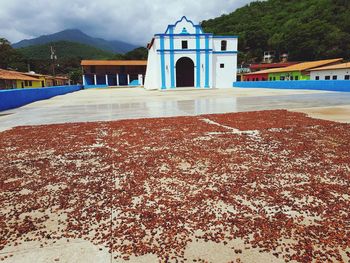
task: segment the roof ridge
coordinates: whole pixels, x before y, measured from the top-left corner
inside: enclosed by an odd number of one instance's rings
[[[350,62],[347,62],[343,63],[332,65],[319,67],[308,70],[310,71],[316,71],[320,70],[333,69],[341,69],[350,68]]]
[[[249,74],[255,74],[276,73],[280,73],[292,71],[303,71],[322,66],[324,66],[327,64],[343,60],[343,58],[337,58],[333,59],[328,59],[312,61],[307,61],[296,64],[289,66],[280,68],[276,68],[259,71],[257,71]],[[321,63],[321,65],[313,65],[313,64]]]

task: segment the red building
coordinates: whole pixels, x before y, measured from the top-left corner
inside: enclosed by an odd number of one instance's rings
[[[255,72],[257,71],[269,69],[276,68],[281,68],[291,66],[296,64],[300,62],[281,62],[279,63],[267,63],[251,64],[249,68],[250,68],[251,72]]]
[[[267,81],[268,79],[268,73],[259,73],[259,71],[257,72],[255,72],[244,74],[243,79],[243,81]]]
[[[281,68],[282,68],[294,65],[300,62],[281,62],[279,63],[269,63],[251,64],[249,68],[251,72],[243,75],[243,81],[267,81],[268,79],[268,73],[269,75],[268,69]],[[260,71],[264,71],[265,72],[260,72]]]

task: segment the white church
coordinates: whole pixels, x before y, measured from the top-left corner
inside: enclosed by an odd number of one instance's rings
[[[157,89],[164,90],[182,87],[209,88],[230,88],[236,80],[237,62],[237,51],[238,41],[237,36],[218,36],[208,33],[204,33],[200,25],[196,25],[184,16],[174,24],[168,26],[165,33],[161,34],[156,34],[148,45],[149,52],[144,87],[147,89]]]

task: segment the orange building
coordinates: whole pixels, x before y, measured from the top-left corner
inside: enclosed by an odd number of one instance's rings
[[[37,87],[41,85],[41,81],[36,78],[29,76],[26,75],[20,72],[8,70],[0,69],[0,89],[9,89],[26,88],[30,88]]]

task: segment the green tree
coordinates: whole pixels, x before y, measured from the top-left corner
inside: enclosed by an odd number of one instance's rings
[[[346,0],[269,0],[253,2],[229,14],[212,19],[206,20],[201,23],[205,32],[217,34],[230,34],[239,36],[239,51],[244,54],[239,56],[239,59],[244,59],[245,62],[260,60],[264,51],[274,51],[278,54],[288,52],[290,60],[311,60],[334,57],[342,57],[349,60],[350,54],[350,1]]]
[[[4,38],[0,38],[0,68],[7,69],[21,70],[25,70],[26,69],[26,65],[24,57],[18,52],[13,48],[8,40]]]
[[[74,69],[76,70],[72,70],[69,74],[70,79],[73,83],[71,84],[82,84],[82,73],[81,69]]]
[[[148,54],[148,49],[143,47],[139,47],[125,54],[124,56],[126,60],[147,60]]]

